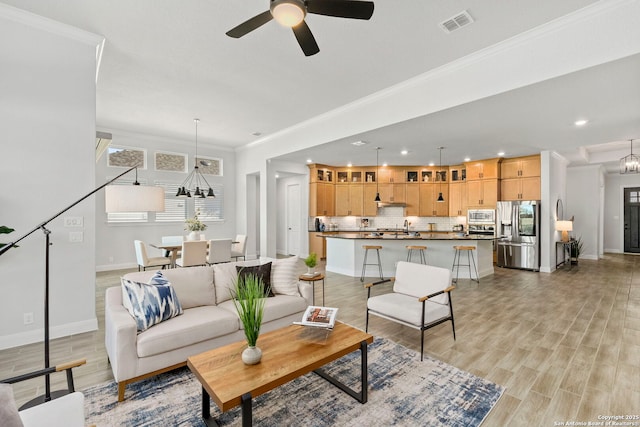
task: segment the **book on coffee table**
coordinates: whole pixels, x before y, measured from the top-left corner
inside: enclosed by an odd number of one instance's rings
[[[334,329],[338,308],[317,306],[308,306],[308,307],[303,315],[301,322],[293,322],[296,324],[306,326],[319,327],[327,329]]]

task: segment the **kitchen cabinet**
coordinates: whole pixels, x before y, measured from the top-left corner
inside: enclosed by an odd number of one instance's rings
[[[375,202],[375,199],[377,191],[375,184],[365,184],[363,187],[363,216],[366,217],[372,216],[376,216],[378,207],[377,202]]]
[[[536,155],[534,156],[527,156],[508,159],[504,159],[501,164],[501,178],[505,179],[527,177],[540,177],[541,170],[540,155]]]
[[[448,197],[448,184],[436,183],[432,184],[419,184],[419,216],[449,216],[449,206],[446,200]],[[437,202],[437,198],[441,191],[445,200],[444,202]]]
[[[499,189],[499,183],[498,179],[482,179],[480,180],[475,180],[467,181],[467,204],[469,208],[474,207],[478,207],[491,209],[495,209],[497,205]]]
[[[467,183],[459,180],[458,181],[449,183],[449,215],[454,216],[466,216],[467,214],[468,197],[467,196]]]
[[[363,212],[363,193],[364,189],[362,184],[351,184],[347,185],[337,185],[335,189],[335,216],[362,216]]]
[[[499,164],[502,158],[493,158],[495,159],[480,160],[472,162],[468,162],[464,164],[466,172],[466,181],[485,179],[500,179],[499,172],[500,174]]]
[[[310,172],[310,182],[313,183],[317,182],[321,182],[334,183],[334,169],[326,165],[316,164],[309,164]]]
[[[335,187],[333,183],[319,182],[313,182],[309,184],[309,216],[331,216],[335,215]]]
[[[362,183],[364,179],[364,175],[363,170],[356,168],[339,168],[335,170],[336,178],[336,184],[343,185],[341,184]]]
[[[318,237],[324,234],[321,232],[309,232],[309,253],[315,252],[319,259],[326,259],[326,239],[323,237]]]
[[[419,206],[420,207],[420,185],[406,185],[405,190],[405,201],[406,205],[405,210],[405,216],[420,216]]]
[[[449,167],[450,183],[458,182],[462,181],[466,181],[466,168],[462,165],[457,165],[455,166],[451,166]]]
[[[507,201],[522,200],[540,200],[541,196],[540,181],[540,177],[527,177],[523,178],[514,178],[501,180],[501,200]]]

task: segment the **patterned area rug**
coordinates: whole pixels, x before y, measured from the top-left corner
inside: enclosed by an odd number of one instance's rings
[[[420,362],[418,353],[385,339],[377,338],[368,350],[369,391],[367,404],[361,404],[317,375],[311,373],[290,382],[253,400],[253,420],[255,425],[268,426],[362,426],[366,425],[435,426],[479,426],[503,393],[504,388],[425,355],[425,360]],[[87,423],[101,426],[205,426],[201,416],[201,386],[188,369],[184,368],[127,386],[126,401],[117,404],[117,384],[111,383],[94,386],[84,390]],[[325,370],[359,391],[360,352],[354,352],[326,366]],[[236,426],[241,424],[240,407],[221,414],[213,401],[211,407],[212,414],[221,426]]]

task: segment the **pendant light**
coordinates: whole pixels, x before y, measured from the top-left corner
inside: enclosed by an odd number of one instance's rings
[[[639,173],[640,171],[640,156],[634,155],[633,152],[633,140],[630,140],[631,149],[630,154],[620,159],[620,174],[624,174]]]
[[[443,196],[442,189],[442,174],[440,178],[439,190],[439,194],[437,200],[437,202],[443,202],[445,201]],[[442,151],[445,147],[439,147],[440,154],[440,158],[439,169],[437,173],[440,173],[442,169]]]
[[[188,198],[192,197],[192,190],[194,197],[205,198],[216,198],[213,190],[200,171],[198,165],[198,157],[197,150],[198,144],[197,133],[199,118],[194,118],[195,126],[195,147],[194,168],[181,185],[178,190],[176,197],[183,198]],[[205,190],[205,184],[208,189],[209,190]],[[206,164],[202,161],[199,161],[203,164]]]
[[[379,176],[379,153],[380,147],[376,147],[376,196],[374,200],[376,202],[381,202],[379,191],[379,181],[380,177]]]

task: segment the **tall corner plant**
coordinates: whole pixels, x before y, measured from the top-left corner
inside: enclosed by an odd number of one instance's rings
[[[235,283],[235,287],[232,291],[232,299],[237,310],[241,322],[243,326],[246,339],[249,346],[255,347],[259,335],[264,311],[265,300],[265,292],[263,280],[258,276],[254,274],[238,275]]]

